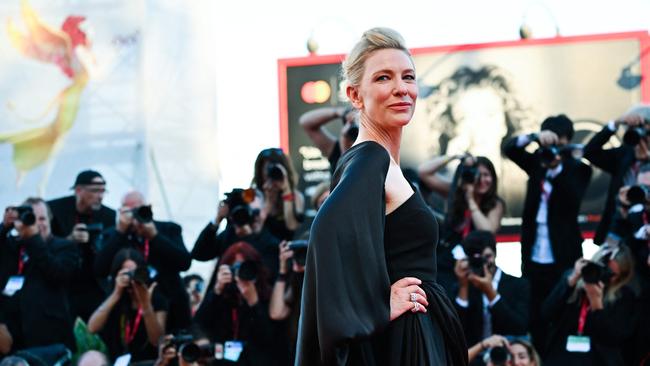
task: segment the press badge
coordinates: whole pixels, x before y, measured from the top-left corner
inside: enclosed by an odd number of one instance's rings
[[[570,352],[580,352],[585,353],[590,351],[590,337],[586,336],[569,336],[567,340],[567,344],[566,349]]]
[[[226,341],[224,345],[224,354],[223,358],[228,361],[237,362],[239,359],[243,350],[243,343],[239,341]]]
[[[148,268],[149,276],[152,280],[153,279],[157,276],[158,272],[157,271],[153,266],[149,265]]]
[[[116,359],[114,365],[115,366],[126,366],[130,365],[131,358],[131,354],[124,354]]]
[[[5,295],[10,297],[14,295],[17,291],[21,290],[24,284],[24,280],[25,280],[24,276],[18,275],[14,276],[11,276],[8,281],[2,293]]]

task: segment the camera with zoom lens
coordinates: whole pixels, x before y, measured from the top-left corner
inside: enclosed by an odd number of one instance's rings
[[[466,165],[462,165],[460,174],[461,184],[476,184],[480,177],[480,173],[476,165]]]
[[[296,263],[301,266],[305,266],[308,246],[308,240],[295,240],[288,243],[288,249],[294,252],[293,258]]]
[[[484,267],[486,263],[485,259],[483,257],[480,253],[476,253],[468,256],[468,262],[470,271],[478,276],[482,276],[481,277],[485,275],[484,271]]]
[[[484,360],[486,364],[489,362],[495,366],[506,366],[511,359],[511,355],[508,349],[504,346],[499,346],[491,348],[488,352],[486,352]]]
[[[259,214],[259,210],[255,210],[250,207],[249,204],[254,201],[256,194],[255,190],[251,188],[247,189],[241,189],[237,188],[226,194],[225,204],[229,207],[229,220],[231,220],[234,225],[239,226],[249,225],[253,223],[255,218]]]
[[[588,263],[583,267],[581,271],[582,277],[584,282],[590,284],[596,284],[601,281],[606,285],[614,274],[606,263],[601,263],[592,261],[588,261]]]
[[[252,281],[257,278],[258,271],[258,267],[256,263],[252,261],[245,261],[243,262],[235,262],[230,268],[233,275],[243,280]]]
[[[284,178],[284,173],[280,167],[279,168],[279,164],[269,164],[266,171],[267,175],[268,178],[274,181],[282,181]]]
[[[209,359],[214,357],[214,345],[212,344],[198,345],[194,343],[195,339],[191,334],[179,334],[167,341],[163,347],[163,350],[173,346],[178,352],[183,360],[188,363],[192,363],[202,359]]]
[[[23,225],[28,226],[34,225],[36,222],[36,218],[32,207],[28,205],[23,205],[25,206],[21,206],[13,207],[13,211],[14,210],[18,213],[18,217],[20,221],[21,221]]]
[[[149,271],[147,267],[139,266],[136,269],[128,272],[126,272],[126,274],[132,281],[137,282],[143,285],[148,285],[151,281],[150,275]]]
[[[628,127],[625,132],[623,136],[623,143],[630,146],[635,146],[639,144],[641,140],[647,136],[648,132],[645,127],[650,121],[645,118],[642,125],[637,127]]]
[[[633,206],[637,204],[646,204],[650,199],[650,190],[648,186],[642,185],[635,185],[630,187],[626,194],[627,201],[630,203],[630,206]]]
[[[134,219],[135,219],[139,222],[145,224],[145,223],[149,223],[153,221],[153,214],[152,210],[151,205],[144,205],[135,208],[130,211],[132,212]]]

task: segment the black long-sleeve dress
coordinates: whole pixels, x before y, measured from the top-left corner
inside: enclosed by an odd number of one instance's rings
[[[438,237],[436,220],[417,191],[395,211],[386,216],[384,184],[390,161],[387,151],[378,143],[367,141],[354,146],[341,159],[333,180],[332,193],[321,208],[312,226],[304,283],[296,365],[467,365],[467,351],[461,326],[452,304],[436,281],[435,249]],[[427,314],[407,312],[390,323],[390,285],[399,279],[412,276],[421,279],[429,304]]]

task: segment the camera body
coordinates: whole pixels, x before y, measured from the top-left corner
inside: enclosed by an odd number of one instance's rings
[[[483,257],[480,253],[476,253],[472,255],[468,255],[468,262],[470,271],[478,276],[482,276],[481,277],[485,275],[484,271],[484,267],[486,263],[485,259]]]
[[[214,345],[212,344],[198,345],[194,343],[195,340],[193,335],[189,334],[178,334],[166,342],[162,349],[173,347],[180,353],[181,357],[185,362],[192,363],[202,359],[209,359],[214,357]]]
[[[29,226],[34,225],[36,222],[36,218],[32,207],[28,205],[23,205],[25,206],[21,206],[13,207],[13,208],[18,214],[19,220],[24,224],[22,225]]]
[[[644,126],[648,123],[647,119],[642,126],[638,127],[628,127],[625,132],[623,136],[623,143],[630,146],[635,146],[639,144],[641,140],[647,136],[648,132]]]
[[[126,273],[132,281],[137,282],[144,285],[149,285],[151,281],[150,275],[149,271],[147,267],[138,266],[135,270],[130,271]]]
[[[255,217],[259,214],[259,210],[253,210],[249,205],[255,198],[256,194],[254,189],[241,189],[237,188],[226,194],[225,204],[229,207],[229,219],[234,225],[241,226],[253,224]]]
[[[257,278],[258,271],[258,267],[256,263],[252,261],[246,261],[242,262],[236,262],[232,265],[230,267],[232,274],[242,280],[252,281]]]
[[[288,249],[294,252],[293,258],[296,263],[301,266],[305,266],[308,246],[308,240],[295,240],[288,243]]]
[[[607,284],[613,275],[613,273],[609,267],[605,264],[593,261],[589,261],[581,270],[582,276],[584,282],[590,284],[596,284],[600,282]]]
[[[284,174],[282,170],[279,166],[279,164],[269,164],[266,171],[267,175],[268,178],[274,181],[282,181],[284,178]]]
[[[471,165],[465,165],[463,164],[461,168],[460,177],[462,184],[476,184],[480,177],[480,173],[478,168],[475,164]]]
[[[135,219],[139,222],[144,224],[149,223],[153,221],[153,214],[152,210],[151,205],[144,205],[132,209],[131,211],[133,215],[134,219]]]
[[[626,194],[626,197],[631,206],[638,204],[646,204],[650,199],[650,190],[647,186],[643,185],[635,185],[630,187]]]
[[[504,346],[498,346],[490,349],[485,354],[484,360],[486,364],[490,363],[495,366],[506,366],[511,359],[511,355],[508,349]]]

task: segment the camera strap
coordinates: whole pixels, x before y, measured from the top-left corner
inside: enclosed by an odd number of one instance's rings
[[[150,243],[148,238],[144,240],[144,245],[142,250],[145,263],[148,263],[148,259],[150,250]]]
[[[463,240],[470,233],[472,224],[472,215],[471,210],[467,209],[466,209],[464,213],[464,221],[461,235]]]
[[[131,328],[131,322],[127,319],[125,323],[124,340],[126,345],[130,344],[133,340],[136,334],[142,319],[142,309],[143,308],[139,307],[138,308],[137,314],[134,321],[133,328]]]
[[[18,275],[22,275],[23,271],[24,271],[25,259],[25,247],[21,245],[19,252],[18,259]]]
[[[238,309],[236,308],[232,308],[231,314],[232,318],[233,335],[233,339],[237,341],[239,334],[239,324]]]
[[[582,336],[584,329],[586,321],[587,314],[589,309],[589,303],[586,297],[582,299],[582,301],[579,318],[578,323],[578,336]]]

